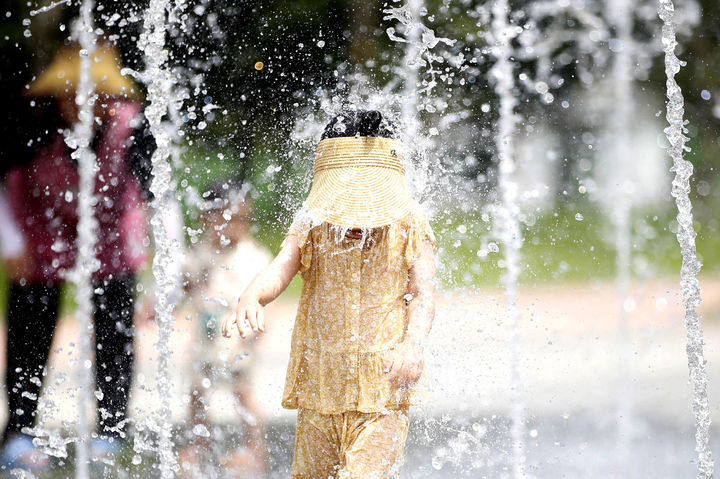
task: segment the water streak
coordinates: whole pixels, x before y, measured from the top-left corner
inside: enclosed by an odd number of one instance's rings
[[[59,0],[48,5],[35,10],[30,10],[30,16],[35,16],[41,13],[47,12],[59,6],[70,4],[71,0]]]
[[[522,386],[520,374],[520,361],[519,314],[517,306],[517,285],[519,274],[520,249],[522,245],[522,239],[519,221],[518,186],[514,180],[515,168],[515,155],[513,141],[519,118],[515,111],[517,100],[513,93],[515,86],[512,61],[511,37],[509,33],[508,16],[509,8],[507,0],[497,0],[492,7],[492,30],[495,38],[494,53],[496,60],[491,72],[494,82],[495,91],[500,101],[498,128],[495,140],[499,163],[498,187],[500,192],[501,200],[498,210],[499,230],[504,249],[505,267],[502,278],[506,299],[506,317],[509,322],[510,332],[510,384],[511,404],[510,408],[512,453],[512,473],[514,478],[524,478],[526,458],[525,447],[525,407],[522,397]]]
[[[174,205],[172,182],[172,170],[169,160],[171,152],[171,139],[161,120],[168,114],[169,103],[174,89],[174,80],[167,66],[168,52],[165,47],[166,19],[169,4],[168,0],[151,0],[144,15],[143,32],[138,43],[145,55],[148,105],[145,111],[157,148],[152,157],[152,169],[153,177],[151,189],[154,195],[151,225],[156,250],[153,260],[152,270],[157,284],[156,295],[156,320],[160,329],[156,345],[158,356],[157,387],[159,396],[158,417],[156,431],[159,436],[157,450],[159,456],[161,479],[172,478],[178,469],[171,434],[171,415],[168,392],[171,385],[169,366],[171,352],[168,343],[173,330],[173,304],[170,299],[178,283],[173,266],[177,260],[176,246],[170,238],[162,218]]]
[[[672,159],[675,177],[672,183],[672,195],[675,199],[678,210],[677,221],[677,237],[682,253],[681,281],[687,338],[686,350],[693,395],[692,407],[695,419],[696,431],[697,479],[711,479],[714,475],[714,462],[709,445],[709,430],[711,422],[707,392],[708,376],[705,367],[704,344],[703,333],[697,308],[701,301],[700,287],[697,277],[701,267],[697,257],[695,241],[696,233],[693,226],[692,204],[688,196],[691,190],[690,181],[693,171],[693,164],[683,158],[684,152],[688,151],[684,115],[684,98],[681,90],[674,77],[685,64],[676,57],[675,50],[677,44],[674,20],[675,8],[672,0],[659,0],[658,13],[663,22],[662,33],[662,45],[665,53],[666,95],[668,100],[666,117],[670,125],[664,130],[669,142],[668,153]]]
[[[94,211],[97,200],[94,195],[95,187],[95,179],[98,169],[95,154],[91,147],[94,131],[95,85],[91,77],[91,59],[96,43],[93,21],[94,0],[84,0],[81,6],[78,38],[82,54],[80,58],[80,75],[76,91],[76,103],[79,107],[78,120],[65,142],[74,150],[71,156],[78,161],[79,182],[78,199],[77,251],[77,260],[74,268],[69,275],[69,279],[76,285],[76,300],[78,305],[76,315],[79,324],[78,375],[78,387],[77,461],[76,478],[85,479],[89,477],[88,464],[88,443],[90,436],[90,424],[88,415],[93,399],[92,349],[93,327],[92,315],[94,310],[93,301],[92,274],[98,266],[95,256],[97,222]]]

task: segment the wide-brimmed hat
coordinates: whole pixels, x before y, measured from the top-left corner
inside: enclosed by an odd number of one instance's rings
[[[58,97],[70,94],[74,95],[80,78],[81,62],[81,48],[75,44],[61,48],[48,68],[31,83],[27,92],[31,96],[47,96]],[[139,97],[139,91],[136,85],[127,77],[122,74],[118,51],[110,45],[100,45],[90,54],[91,68],[91,77],[95,84],[95,92],[112,97],[122,97],[135,98]]]
[[[405,180],[404,150],[401,143],[395,139],[382,137],[358,137],[331,138],[320,141],[316,149],[313,184],[305,204],[310,214],[316,218],[334,225],[350,228],[375,228],[388,225],[406,216],[412,209],[413,201],[408,191]]]

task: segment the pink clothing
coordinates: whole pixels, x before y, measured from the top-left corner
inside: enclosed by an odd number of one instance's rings
[[[71,157],[62,135],[58,134],[53,140],[38,152],[30,164],[17,167],[8,173],[7,182],[8,197],[14,214],[25,237],[26,244],[34,253],[35,267],[29,282],[47,282],[61,279],[61,271],[72,268],[76,257],[77,197],[79,178],[76,162]],[[99,169],[96,179],[95,192],[98,202],[95,212],[98,223],[96,256],[100,262],[100,269],[94,273],[95,280],[123,272],[133,272],[139,267],[138,255],[128,243],[132,234],[127,230],[137,223],[137,213],[141,214],[139,186],[129,167],[128,150],[133,132],[133,119],[141,112],[138,104],[122,100],[113,100],[107,108],[113,114],[103,125],[95,150]]]

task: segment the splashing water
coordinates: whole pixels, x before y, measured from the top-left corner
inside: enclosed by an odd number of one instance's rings
[[[403,79],[402,90],[394,100],[399,103],[400,123],[402,127],[402,139],[409,157],[415,160],[408,165],[410,170],[408,176],[413,190],[420,197],[427,191],[429,180],[432,176],[428,154],[436,149],[432,129],[425,135],[422,131],[421,112],[435,113],[436,109],[431,100],[433,91],[438,84],[437,76],[442,72],[435,66],[444,62],[443,56],[433,51],[441,43],[448,46],[453,46],[457,40],[436,36],[434,31],[423,24],[420,18],[428,13],[424,0],[408,0],[402,7],[385,8],[383,20],[393,20],[398,22],[397,27],[402,27],[403,35],[398,37],[396,27],[389,27],[386,31],[390,40],[404,44],[404,53],[400,65],[397,69],[398,77]],[[387,97],[392,94],[387,90],[381,96]]]
[[[76,149],[71,155],[78,161],[79,182],[78,203],[77,248],[78,254],[75,267],[69,276],[77,288],[76,299],[78,305],[76,315],[79,322],[78,381],[80,386],[78,390],[77,459],[76,478],[85,479],[89,477],[88,464],[88,442],[90,435],[90,427],[88,411],[93,400],[92,366],[93,306],[92,298],[93,292],[91,276],[98,265],[94,257],[97,223],[94,214],[96,201],[94,197],[95,181],[97,170],[96,157],[91,147],[93,131],[95,95],[94,91],[95,87],[90,74],[92,52],[95,48],[96,40],[93,23],[94,0],[84,0],[81,6],[78,37],[81,50],[81,70],[76,92],[76,103],[79,107],[78,121],[66,141],[69,147]]]
[[[405,51],[401,68],[404,74],[403,94],[404,98],[401,107],[401,120],[408,138],[416,138],[419,129],[418,120],[419,105],[418,86],[420,65],[417,59],[422,54],[419,48],[420,36],[420,15],[424,8],[424,0],[409,0],[404,6],[397,8],[384,9],[385,20],[397,20],[405,29],[405,37],[397,36],[395,27],[389,27],[387,31],[388,37],[395,42],[405,43]]]
[[[171,413],[167,391],[171,385],[169,370],[170,351],[168,345],[173,328],[173,305],[169,299],[177,285],[176,271],[173,267],[177,258],[176,246],[170,238],[162,217],[173,208],[172,169],[169,160],[171,152],[171,139],[161,120],[167,114],[174,87],[174,80],[166,65],[168,54],[165,45],[167,0],[151,0],[144,16],[143,32],[138,43],[145,55],[148,103],[145,114],[158,147],[152,157],[152,179],[151,190],[154,195],[151,225],[156,248],[152,268],[157,285],[156,296],[156,320],[159,326],[159,334],[157,343],[158,359],[157,387],[160,399],[157,424],[148,426],[159,434],[157,450],[159,456],[161,478],[172,478],[178,469],[171,436]],[[136,443],[136,450],[146,448],[146,444]]]
[[[71,0],[61,0],[50,3],[49,5],[30,11],[30,16],[35,16],[41,13],[44,13],[50,11],[55,8],[63,5],[70,4]]]
[[[496,93],[500,100],[499,120],[496,141],[499,164],[498,187],[500,192],[501,200],[498,210],[499,230],[504,247],[504,256],[506,264],[502,279],[506,298],[506,314],[510,329],[510,342],[511,436],[513,448],[512,462],[513,474],[515,478],[525,477],[525,408],[522,398],[522,388],[520,374],[519,314],[517,306],[517,285],[519,273],[519,253],[522,243],[519,221],[518,186],[514,179],[515,166],[513,138],[519,119],[514,110],[517,102],[513,94],[514,84],[513,68],[511,62],[512,48],[510,44],[508,17],[509,8],[507,0],[497,0],[492,7],[493,16],[492,29],[496,36],[495,52],[496,62],[491,72],[494,82]]]
[[[714,475],[714,462],[709,445],[709,430],[711,421],[707,393],[708,378],[705,365],[703,330],[701,326],[697,308],[701,301],[700,288],[697,276],[701,267],[697,257],[695,242],[696,235],[693,225],[692,205],[689,198],[690,180],[693,170],[693,164],[683,158],[684,152],[688,151],[684,115],[684,96],[674,77],[685,64],[674,55],[677,43],[674,23],[675,9],[672,0],[659,0],[658,13],[663,22],[662,33],[662,43],[665,55],[667,110],[666,116],[669,126],[664,130],[669,142],[668,153],[672,159],[675,177],[672,183],[672,195],[675,199],[678,210],[677,221],[677,237],[682,253],[681,281],[687,338],[686,350],[693,393],[692,407],[695,418],[698,479],[711,479]]]

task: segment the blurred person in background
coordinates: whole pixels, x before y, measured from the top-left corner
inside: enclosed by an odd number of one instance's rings
[[[221,319],[232,311],[237,288],[244,288],[271,260],[270,254],[255,241],[250,234],[252,207],[246,191],[239,181],[221,181],[214,184],[204,195],[200,205],[203,237],[188,253],[185,280],[188,302],[178,315],[191,318],[195,323],[196,338],[193,342],[191,361],[193,375],[190,393],[190,417],[194,440],[180,451],[180,463],[185,477],[202,477],[204,467],[215,468],[219,461],[233,478],[261,476],[266,470],[267,455],[262,414],[253,394],[252,369],[256,348],[256,342],[236,343],[219,340]],[[203,436],[212,429],[208,421],[209,393],[224,383],[231,387],[236,407],[243,425],[243,445],[222,457],[214,458],[210,441]]]
[[[77,121],[78,107],[75,102],[75,90],[80,74],[80,48],[73,43],[60,49],[49,67],[28,86],[25,94],[32,98],[32,102],[46,127],[27,143],[29,162],[10,169],[5,180],[6,201],[9,207],[0,218],[0,231],[4,231],[2,254],[11,282],[7,314],[8,327],[6,380],[9,415],[0,452],[0,465],[41,470],[48,460],[35,450],[30,434],[35,418],[41,385],[58,316],[61,288],[67,271],[73,268],[77,254],[77,198],[79,178],[77,165],[64,137]],[[99,267],[92,277],[95,294],[96,381],[99,399],[98,418],[98,436],[90,446],[95,459],[114,454],[118,450],[125,435],[125,417],[133,369],[133,321],[136,271],[146,262],[147,233],[142,201],[147,198],[150,171],[148,158],[154,149],[154,141],[147,135],[136,88],[121,72],[118,53],[112,46],[101,44],[92,55],[91,74],[98,96],[95,106],[95,135],[91,145],[96,155],[98,168],[95,185],[97,232],[96,255]]]

